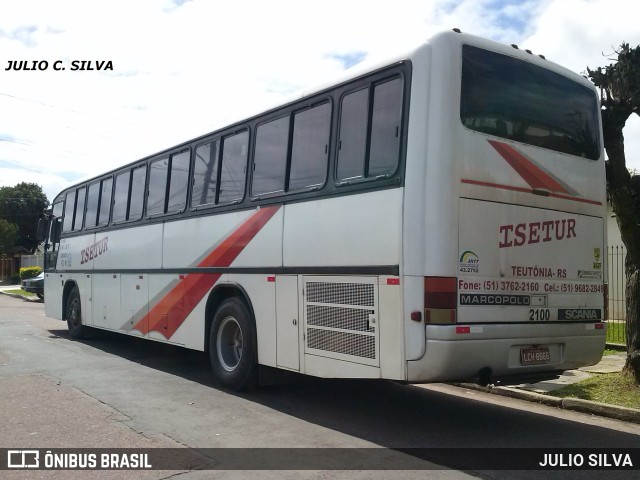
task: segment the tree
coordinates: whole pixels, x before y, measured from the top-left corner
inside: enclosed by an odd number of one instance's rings
[[[627,170],[624,146],[624,137],[622,131],[628,118],[633,114],[640,115],[640,45],[632,49],[627,43],[623,43],[616,52],[617,58],[613,64],[593,70],[587,69],[590,79],[600,89],[604,139],[604,145],[609,159],[607,163],[607,184],[609,196],[627,252],[625,267],[626,285],[626,332],[627,354],[625,369],[634,374],[636,382],[640,384],[640,176],[633,175]]]
[[[0,218],[18,227],[18,237],[15,243],[15,247],[22,247],[32,253],[34,252],[38,244],[36,238],[36,234],[38,218],[49,205],[47,198],[39,185],[32,183],[23,182],[13,187],[0,187]]]
[[[18,237],[18,227],[15,225],[1,218],[0,219],[0,255],[10,253],[14,246]]]

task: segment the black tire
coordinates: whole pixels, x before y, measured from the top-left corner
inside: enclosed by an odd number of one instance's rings
[[[81,304],[80,295],[77,286],[74,286],[68,297],[66,307],[66,316],[68,328],[71,337],[75,339],[82,339],[85,335],[85,328],[82,323]]]
[[[36,295],[40,300],[44,300],[44,293],[36,293]]]
[[[226,300],[220,305],[214,316],[209,337],[209,348],[210,360],[214,376],[224,386],[233,390],[243,390],[255,385],[257,377],[257,343],[253,319],[246,305],[239,299],[234,297]]]

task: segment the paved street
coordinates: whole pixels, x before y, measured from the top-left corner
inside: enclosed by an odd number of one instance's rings
[[[250,393],[234,394],[217,387],[211,379],[205,354],[108,333],[80,342],[69,339],[65,323],[43,317],[43,304],[0,295],[0,448],[118,447],[139,448],[172,447],[212,448],[223,447],[336,447],[409,447],[432,448],[444,447],[631,448],[640,446],[640,428],[635,425],[440,384],[427,386],[405,386],[390,382],[341,381],[305,378],[287,385],[265,387]],[[390,472],[245,472],[183,472],[180,478],[390,478]],[[8,478],[167,478],[178,471],[119,472],[12,472]],[[459,478],[477,473],[439,470],[401,472],[404,478]],[[555,478],[560,472],[518,472],[517,478]],[[482,478],[513,478],[514,472],[482,472]],[[631,478],[628,472],[607,472],[608,478]],[[564,478],[585,478],[578,472],[562,472]]]

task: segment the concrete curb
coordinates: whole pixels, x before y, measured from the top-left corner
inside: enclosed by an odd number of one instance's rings
[[[521,390],[513,387],[492,387],[490,393],[508,397],[530,401],[560,408],[562,407],[562,399],[534,392],[530,392],[525,390]]]
[[[562,398],[562,408],[606,417],[634,423],[640,424],[640,410],[628,408],[591,401],[574,398]]]
[[[40,300],[37,296],[32,298],[33,297],[28,297],[24,295],[5,292],[7,291],[0,290],[0,294],[8,296],[15,298],[19,298],[30,302],[43,302],[43,300]],[[16,288],[20,288],[19,286]]]
[[[614,419],[632,423],[640,424],[640,410],[586,400],[573,398],[564,398],[554,397],[524,390],[513,387],[498,387],[490,386],[484,387],[476,384],[466,383],[451,383],[451,385],[472,390],[514,398],[543,404],[555,407]]]

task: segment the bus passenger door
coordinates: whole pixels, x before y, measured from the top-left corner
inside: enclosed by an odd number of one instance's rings
[[[299,348],[300,343],[299,334],[300,317],[299,316],[299,302],[298,277],[291,275],[280,275],[276,277],[276,362],[278,367],[299,371],[300,367]]]
[[[124,330],[132,334],[142,336],[147,336],[145,328],[145,333],[133,328],[143,319],[146,318],[148,311],[148,275],[140,274],[123,274],[121,277],[121,315],[123,323],[127,322],[124,326]]]
[[[77,279],[81,297],[82,319],[84,325],[92,326],[93,324],[92,288],[92,277],[89,273]]]
[[[92,292],[93,324],[94,326],[116,331],[120,330],[122,326],[122,321],[120,315],[120,276],[117,274],[110,273],[108,274],[92,274]]]

